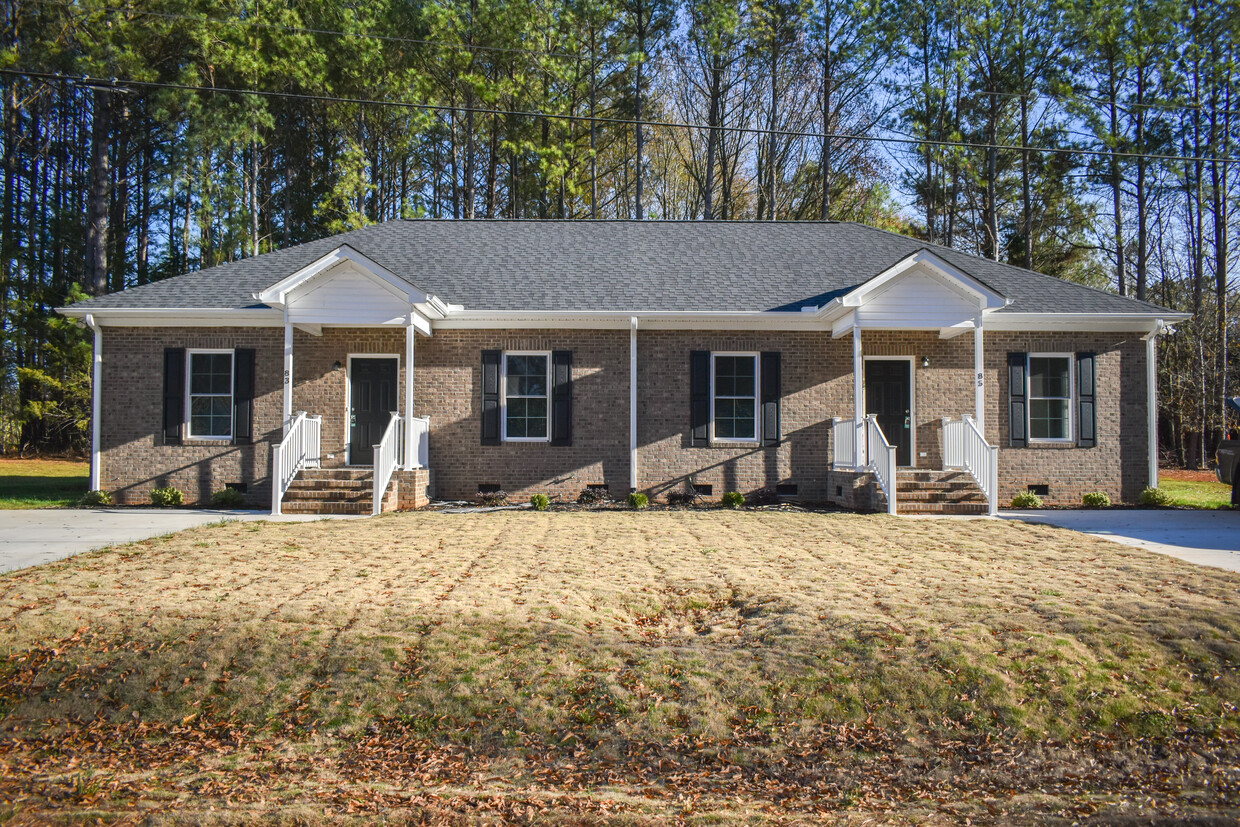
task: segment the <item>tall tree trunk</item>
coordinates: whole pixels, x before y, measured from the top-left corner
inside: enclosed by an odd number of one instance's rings
[[[95,89],[93,96],[91,142],[91,183],[86,224],[86,278],[92,292],[96,295],[102,295],[108,291],[108,255],[107,248],[111,173],[109,153],[110,121],[110,92]]]

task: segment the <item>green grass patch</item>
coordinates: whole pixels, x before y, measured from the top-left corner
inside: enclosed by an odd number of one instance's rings
[[[75,505],[86,492],[89,481],[89,466],[88,462],[44,459],[0,459],[0,509],[13,509],[63,507]]]
[[[1172,505],[1205,509],[1215,509],[1229,507],[1231,495],[1230,486],[1217,482],[1170,480],[1161,480],[1159,487],[1171,494]]]

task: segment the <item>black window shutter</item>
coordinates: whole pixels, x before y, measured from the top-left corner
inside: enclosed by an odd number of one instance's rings
[[[761,394],[762,416],[762,444],[767,445],[778,445],[781,437],[780,407],[781,385],[781,352],[762,352],[761,357]]]
[[[186,358],[184,348],[165,348],[164,355],[163,421],[162,425],[164,444],[171,445],[181,444],[184,425],[184,402],[186,390],[185,376]]]
[[[710,351],[691,351],[691,375],[690,379],[691,409],[691,446],[705,446],[709,444],[710,380]]]
[[[1078,447],[1094,448],[1097,444],[1096,425],[1096,363],[1095,354],[1091,352],[1076,353],[1078,379],[1077,383],[1078,401]]]
[[[482,355],[482,401],[481,424],[481,444],[486,445],[500,445],[500,366],[501,350],[483,350]]]
[[[1027,447],[1027,384],[1026,380],[1027,354],[1023,352],[1009,352],[1008,356],[1010,425],[1009,441],[1011,447]]]
[[[551,430],[551,444],[568,446],[572,443],[572,351],[552,351]]]
[[[253,410],[254,388],[255,350],[251,348],[239,348],[234,351],[233,427],[234,431],[234,440],[238,445],[253,442]]]

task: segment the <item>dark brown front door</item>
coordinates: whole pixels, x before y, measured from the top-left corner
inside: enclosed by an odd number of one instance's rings
[[[390,358],[353,358],[350,367],[350,399],[349,462],[353,465],[373,465],[373,446],[381,439],[393,412],[397,410],[397,360]]]
[[[874,360],[866,360],[864,367],[866,415],[874,414],[886,440],[896,446],[897,466],[911,466],[911,363],[907,360]]]

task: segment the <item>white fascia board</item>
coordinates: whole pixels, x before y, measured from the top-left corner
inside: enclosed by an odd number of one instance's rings
[[[548,328],[598,329],[629,329],[635,317],[643,329],[821,330],[822,323],[814,314],[780,311],[736,312],[620,311],[557,311],[536,312],[469,310],[450,312],[446,318],[432,322],[435,329],[504,328],[525,329]]]
[[[78,309],[70,307],[57,310],[67,317],[81,319],[90,313],[98,325],[117,327],[164,327],[175,326],[198,327],[253,327],[284,326],[284,317],[281,310],[269,308],[132,308]]]
[[[411,303],[425,303],[428,298],[427,294],[413,286],[399,276],[348,245],[341,246],[255,295],[255,299],[268,305],[281,306],[287,303],[288,294],[306,284],[317,276],[338,265],[347,262],[352,264],[362,273],[370,277],[382,286]]]
[[[984,326],[985,331],[1024,332],[1136,332],[1145,333],[1162,326],[1164,322],[1182,321],[1191,318],[1191,314],[1166,311],[1159,312],[1123,314],[1105,313],[998,313],[985,315]]]
[[[1009,303],[1007,299],[967,273],[954,266],[928,250],[923,249],[901,260],[887,270],[875,276],[841,298],[843,306],[859,307],[873,295],[888,285],[894,280],[916,267],[922,267],[943,282],[950,289],[956,289],[979,303],[979,309],[996,309],[1005,306]]]

